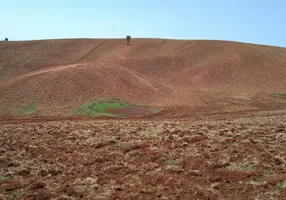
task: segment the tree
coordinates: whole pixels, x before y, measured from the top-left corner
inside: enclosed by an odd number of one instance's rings
[[[8,38],[5,38],[5,41],[8,41]]]
[[[131,36],[127,35],[126,37],[127,43],[128,46],[130,44]]]

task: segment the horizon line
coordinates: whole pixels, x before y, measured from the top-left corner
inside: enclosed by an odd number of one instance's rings
[[[257,45],[262,46],[277,47],[282,48],[286,48],[286,45],[285,47],[283,46],[267,44],[250,42],[236,40],[210,39],[203,38],[199,39],[198,38],[194,39],[173,38],[155,37],[132,37],[131,40],[137,39],[142,40],[164,40],[183,41],[208,41],[227,42],[237,43],[246,44]],[[105,37],[107,38],[101,37],[68,37],[64,38],[49,38],[21,40],[11,40],[7,41],[1,40],[1,42],[25,42],[40,41],[59,40],[126,40],[126,38],[122,37]]]

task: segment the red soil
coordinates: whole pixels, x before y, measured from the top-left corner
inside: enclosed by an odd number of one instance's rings
[[[286,151],[285,147],[286,137],[286,100],[270,96],[273,92],[286,93],[286,48],[218,41],[197,41],[142,39],[134,39],[132,46],[126,46],[125,40],[80,40],[55,40],[0,43],[0,116],[0,156],[0,199],[32,199],[36,200],[51,199],[183,199],[213,200],[230,199],[285,199],[286,189]],[[85,116],[70,116],[70,112],[79,105],[107,95],[137,104],[165,108],[162,112],[151,115],[146,118],[120,119],[112,119],[105,117],[95,120]],[[20,116],[17,112],[18,106],[31,104],[38,99],[39,106],[34,116]],[[132,110],[124,108],[115,112],[127,114],[131,117],[147,109]]]
[[[250,110],[260,110],[279,109],[286,106],[285,100],[271,97],[272,92],[286,93],[286,48],[220,41],[198,41],[147,39],[134,39],[132,46],[126,46],[125,40],[119,39],[68,39],[66,40],[50,40],[0,43],[0,115],[18,115],[18,107],[31,104],[37,99],[39,103],[38,110],[34,114],[40,116],[62,116],[69,115],[74,108],[95,99],[109,96],[141,105],[164,108],[163,117],[192,117],[194,113],[235,112]]]
[[[286,184],[286,146],[286,121],[285,112],[273,116],[245,117],[236,119],[199,121],[189,120],[185,121],[171,120],[167,121],[133,120],[109,120],[67,121],[13,124],[0,125],[0,174],[2,179],[0,183],[0,199],[12,199],[12,192],[16,195],[16,200],[29,199],[37,200],[50,199],[124,200],[145,199],[219,200],[223,199],[244,200],[257,199],[266,200],[271,199],[284,200]]]
[[[153,109],[149,108],[139,107],[126,107],[122,108],[113,108],[107,109],[107,113],[108,112],[116,114],[121,114],[126,117],[139,117],[146,116],[153,113]]]

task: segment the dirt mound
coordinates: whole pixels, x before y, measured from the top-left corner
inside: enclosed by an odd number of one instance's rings
[[[220,41],[199,41],[148,39],[134,39],[131,47],[126,45],[125,40],[117,39],[75,39],[71,40],[50,40],[0,43],[0,115],[18,115],[21,107],[29,105],[36,101],[38,106],[33,114],[42,116],[61,115],[69,115],[74,108],[99,98],[110,97],[117,98],[140,105],[162,108],[168,110],[168,116],[184,117],[191,114],[198,109],[202,111],[215,112],[226,112],[261,109],[285,105],[285,100],[271,96],[272,93],[286,93],[286,49],[277,47],[257,45]]]

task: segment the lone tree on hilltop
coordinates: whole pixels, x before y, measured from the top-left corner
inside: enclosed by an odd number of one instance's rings
[[[128,46],[130,44],[131,36],[127,35],[126,37],[127,43]]]
[[[8,38],[5,38],[5,41],[8,41]]]

